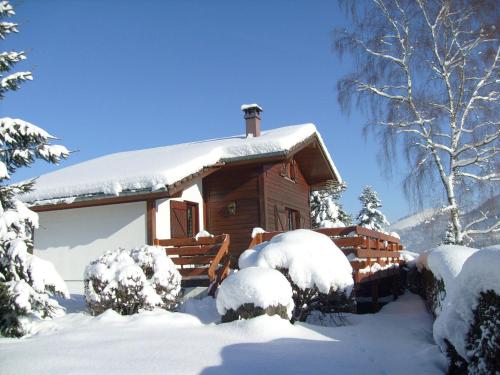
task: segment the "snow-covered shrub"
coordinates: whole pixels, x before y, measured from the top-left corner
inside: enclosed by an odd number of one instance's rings
[[[172,310],[178,305],[181,287],[181,276],[173,263],[162,248],[146,245],[130,250],[121,249],[107,252],[102,256],[88,265],[85,271],[84,285],[86,301],[90,311],[94,316],[108,309],[112,309],[123,315],[135,314],[141,309],[150,310],[156,307]]]
[[[248,319],[265,314],[270,315],[278,315],[285,319],[291,319],[294,306],[292,295],[292,289],[289,283],[281,273],[273,269],[258,267],[249,267],[234,273],[223,281],[218,290],[216,305],[219,313],[222,317],[221,322],[228,322],[243,319]]]
[[[462,361],[463,367],[467,367],[468,373],[473,374],[494,374],[500,372],[500,326],[499,322],[500,310],[500,245],[474,252],[465,262],[454,282],[454,287],[449,291],[444,303],[442,312],[437,318],[434,324],[434,337],[442,350],[452,354],[451,361],[454,367]]]
[[[243,269],[250,267],[265,267],[278,270],[287,278],[293,288],[293,298],[295,305],[292,321],[305,321],[310,312],[316,310],[325,313],[339,312],[351,309],[353,302],[352,297],[353,281],[351,265],[340,249],[334,244],[330,238],[320,233],[304,229],[300,229],[277,235],[270,240],[244,252],[239,259],[239,267]]]
[[[465,261],[473,254],[477,251],[477,249],[456,245],[441,245],[427,252],[421,254],[417,260],[417,266],[421,274],[421,293],[424,298],[429,309],[436,316],[440,314],[446,296],[454,286],[455,279],[460,272]]]
[[[500,324],[499,320],[500,312],[500,295],[489,289],[487,292],[481,292],[476,309],[474,311],[474,316],[473,323],[467,337],[467,344],[466,348],[470,359],[468,366],[469,372],[474,374],[489,373],[500,372]]]

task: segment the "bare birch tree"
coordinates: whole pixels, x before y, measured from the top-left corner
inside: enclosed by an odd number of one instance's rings
[[[354,106],[367,109],[370,119],[366,127],[382,137],[385,155],[393,161],[399,145],[403,147],[408,168],[404,183],[406,193],[415,192],[421,197],[424,190],[429,188],[437,195],[444,193],[445,209],[449,212],[456,243],[467,241],[476,234],[500,231],[500,220],[483,227],[490,213],[486,212],[468,223],[463,222],[463,200],[466,194],[475,195],[485,184],[493,184],[496,190],[500,176],[499,144],[500,130],[500,60],[500,17],[495,0],[371,0],[359,1],[339,0],[352,20],[350,30],[335,30],[335,49],[342,57],[345,52],[352,56],[353,71],[338,82],[338,99],[342,109],[348,112]]]

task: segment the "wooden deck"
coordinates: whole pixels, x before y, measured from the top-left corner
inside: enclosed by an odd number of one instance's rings
[[[198,239],[192,238],[162,239],[154,239],[154,245],[165,247],[166,253],[178,267],[180,273],[182,277],[182,285],[185,287],[198,286],[209,286],[209,295],[214,295],[215,291],[223,280],[229,273],[230,262],[229,257],[229,248],[230,240],[229,235],[225,234],[213,237],[203,237]]]
[[[328,236],[344,253],[348,257],[353,268],[353,276],[357,292],[369,285],[372,303],[376,306],[379,295],[379,282],[393,279],[396,280],[399,274],[400,252],[403,248],[398,238],[358,226],[317,229],[315,231]],[[213,295],[220,284],[229,273],[230,261],[229,247],[230,243],[230,237],[227,233],[219,236],[201,238],[155,239],[153,244],[165,247],[166,252],[178,267],[183,279],[182,283],[183,287],[198,286],[209,286],[209,294]],[[275,231],[257,234],[251,241],[248,248],[252,248],[261,243],[269,240],[282,232]]]

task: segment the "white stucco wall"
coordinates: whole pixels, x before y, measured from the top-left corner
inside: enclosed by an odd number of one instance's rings
[[[40,227],[35,232],[35,247],[34,254],[52,262],[60,274],[66,280],[71,293],[78,293],[83,291],[83,273],[87,264],[101,255],[106,251],[116,249],[120,247],[131,248],[147,243],[146,216],[146,202],[131,203],[43,212],[40,213]]]
[[[156,203],[157,210],[156,221],[156,237],[159,239],[169,239],[171,234],[170,227],[170,200],[183,201],[188,201],[198,203],[199,209],[199,226],[200,230],[204,230],[204,219],[203,221],[204,213],[202,181],[201,178],[194,181],[193,184],[186,188],[182,193],[181,197],[177,198],[157,200]]]

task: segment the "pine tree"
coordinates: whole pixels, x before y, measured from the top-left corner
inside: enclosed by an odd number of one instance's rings
[[[379,210],[382,206],[377,194],[371,186],[365,186],[359,198],[362,204],[362,208],[357,217],[358,225],[377,231],[383,232],[384,226],[389,225],[389,223],[386,218],[384,214]]]
[[[54,317],[63,311],[56,301],[50,297],[56,294],[67,297],[68,293],[64,283],[51,264],[30,254],[33,247],[32,238],[33,230],[38,224],[38,215],[27,207],[18,197],[33,190],[34,181],[11,185],[5,184],[17,168],[29,166],[38,158],[55,164],[69,155],[68,150],[63,146],[49,144],[53,138],[42,129],[24,120],[0,117],[0,334],[7,336],[21,336],[28,332],[30,319]],[[33,78],[30,72],[18,72],[7,74],[15,65],[26,58],[24,52],[0,52],[0,100],[7,92],[19,89],[22,83]],[[18,32],[16,23],[4,21],[15,14],[8,1],[0,1],[0,38],[5,39],[9,34]]]
[[[455,233],[453,223],[449,222],[451,223],[448,223],[444,238],[442,244],[447,245],[455,245],[456,243]]]
[[[344,227],[352,224],[352,219],[350,215],[345,212],[340,201],[343,191],[346,191],[347,186],[343,181],[341,184],[333,185],[326,189],[311,192],[310,200],[311,210],[311,216],[313,228],[330,227]]]

